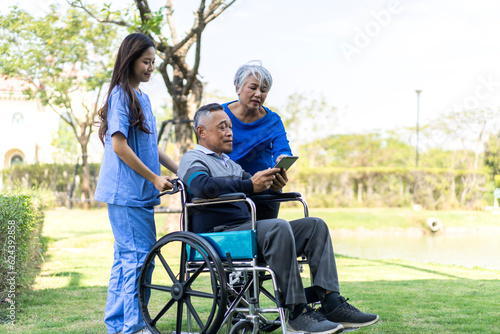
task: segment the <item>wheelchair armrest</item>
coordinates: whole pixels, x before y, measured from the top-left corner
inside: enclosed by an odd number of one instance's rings
[[[197,204],[223,202],[235,200],[242,200],[246,199],[246,195],[243,193],[227,193],[229,194],[224,194],[219,196],[219,197],[207,199],[203,198],[194,198],[192,199],[192,203]]]
[[[256,195],[250,196],[250,200],[251,199],[256,203],[272,201],[282,202],[285,201],[293,200],[298,198],[301,197],[301,194],[297,192],[289,192],[285,193],[267,194],[260,195]]]

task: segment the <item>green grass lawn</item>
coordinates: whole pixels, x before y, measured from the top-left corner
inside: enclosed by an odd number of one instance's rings
[[[358,333],[500,333],[500,308],[498,304],[498,292],[500,288],[500,271],[407,262],[391,260],[368,260],[339,256],[337,260],[342,292],[354,305],[362,310],[379,314],[381,320],[378,324],[358,331]],[[106,333],[103,318],[107,286],[112,259],[113,238],[105,210],[51,210],[46,213],[44,234],[49,240],[49,247],[40,273],[32,290],[20,294],[17,301],[16,326],[0,326],[0,333],[66,333]],[[498,217],[490,213],[462,211],[442,212],[414,212],[406,209],[369,209],[321,210],[312,210],[310,214],[324,217],[331,228],[404,228],[418,226],[418,221],[430,214],[442,220],[444,226],[468,226],[472,224],[499,226]],[[164,223],[168,215],[157,215],[157,223],[160,230],[165,230]],[[282,210],[283,217],[291,217],[301,212],[294,209]]]

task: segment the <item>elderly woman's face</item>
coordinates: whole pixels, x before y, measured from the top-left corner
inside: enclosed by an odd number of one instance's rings
[[[259,81],[251,74],[238,92],[239,100],[243,107],[250,110],[260,109],[264,103],[267,97],[268,92],[267,85],[263,82],[261,87],[259,85]]]

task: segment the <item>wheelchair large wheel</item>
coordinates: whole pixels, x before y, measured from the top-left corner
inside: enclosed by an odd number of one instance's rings
[[[226,280],[224,269],[219,257],[210,244],[203,238],[193,233],[187,232],[174,232],[163,237],[155,244],[147,256],[139,277],[139,305],[145,321],[152,332],[156,334],[167,333],[202,333],[215,334],[218,330],[223,319],[227,301]]]

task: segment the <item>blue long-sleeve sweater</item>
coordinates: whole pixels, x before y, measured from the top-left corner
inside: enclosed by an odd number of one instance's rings
[[[233,160],[239,164],[243,169],[253,175],[257,172],[274,166],[277,157],[283,154],[291,156],[292,154],[286,134],[285,128],[279,115],[268,108],[264,107],[267,113],[263,118],[251,123],[245,123],[239,120],[230,110],[228,106],[237,101],[232,101],[222,105],[232,122],[233,138],[233,152],[228,156]]]

